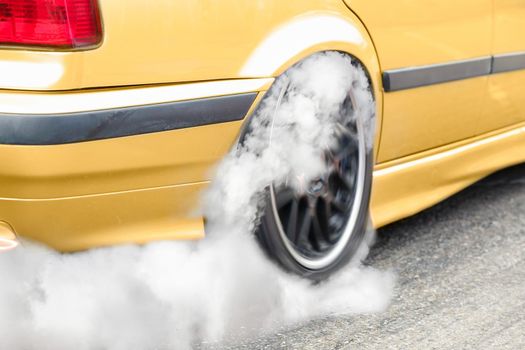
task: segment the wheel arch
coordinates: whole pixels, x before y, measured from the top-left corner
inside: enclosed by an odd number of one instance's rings
[[[379,148],[379,144],[383,114],[383,100],[382,77],[378,56],[370,36],[358,17],[348,10],[343,14],[329,11],[310,13],[295,17],[273,29],[257,46],[246,59],[240,71],[240,75],[247,78],[262,77],[277,77],[298,62],[315,53],[326,51],[339,51],[350,55],[358,60],[368,75],[371,83],[376,105],[376,133],[374,148],[376,157]]]

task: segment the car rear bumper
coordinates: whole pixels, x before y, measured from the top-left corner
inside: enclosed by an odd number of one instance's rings
[[[11,91],[0,91],[0,221],[5,221],[21,236],[32,238],[64,251],[84,249],[96,246],[130,242],[145,242],[156,239],[181,238],[198,238],[204,236],[202,218],[196,211],[200,193],[210,179],[212,166],[234,145],[245,116],[249,114],[273,79],[249,79],[124,89],[114,89],[42,93]]]

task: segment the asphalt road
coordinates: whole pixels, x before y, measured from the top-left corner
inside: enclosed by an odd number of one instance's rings
[[[382,269],[394,269],[398,277],[394,298],[388,310],[380,314],[329,317],[304,324],[239,345],[240,349],[436,349],[525,349],[525,164],[497,173],[430,209],[380,230],[377,242],[366,263]]]

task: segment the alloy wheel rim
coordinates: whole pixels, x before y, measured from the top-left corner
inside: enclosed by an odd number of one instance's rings
[[[312,270],[320,270],[334,263],[338,259],[350,240],[354,231],[363,199],[365,176],[366,150],[364,126],[360,117],[353,118],[349,114],[345,119],[337,124],[338,134],[337,148],[326,151],[326,159],[329,165],[329,169],[327,173],[307,184],[301,194],[286,186],[270,186],[270,203],[273,214],[276,219],[277,229],[287,251],[300,265]],[[349,97],[352,113],[357,110],[354,97],[350,92]]]

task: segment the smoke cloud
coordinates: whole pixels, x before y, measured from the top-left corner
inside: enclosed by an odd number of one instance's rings
[[[325,170],[322,151],[331,145],[340,105],[351,87],[360,105],[354,116],[363,120],[369,130],[368,146],[372,147],[374,108],[365,73],[347,56],[332,52],[312,56],[290,70],[277,80],[250,121],[250,127],[242,141],[217,167],[212,184],[203,199],[203,211],[208,220],[206,240],[198,242],[158,242],[140,246],[132,245],[103,248],[72,254],[61,254],[35,243],[25,242],[22,247],[0,255],[0,349],[185,349],[208,343],[250,337],[298,322],[335,313],[378,312],[387,307],[394,282],[392,274],[363,267],[356,261],[324,283],[316,284],[285,273],[265,257],[253,236],[265,190],[269,184],[286,182],[293,186],[293,178],[313,179]],[[365,243],[360,258],[364,258],[368,247]]]

